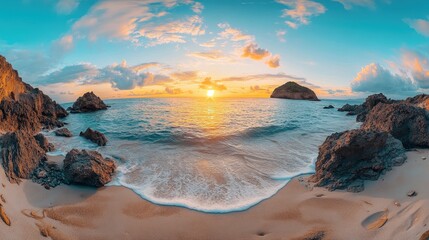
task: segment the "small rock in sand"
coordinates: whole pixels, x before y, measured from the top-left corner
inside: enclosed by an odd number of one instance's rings
[[[428,240],[429,238],[429,230],[427,231],[421,235],[420,240]]]
[[[416,191],[412,190],[408,192],[407,195],[409,197],[413,197],[417,196],[418,193]]]
[[[323,197],[325,195],[323,194],[317,194],[314,196],[319,197]]]
[[[398,201],[394,201],[394,205],[398,207],[402,206],[401,205]]]
[[[41,170],[37,175],[38,178],[45,178],[47,176],[47,172],[43,170]]]
[[[1,201],[4,203],[6,203],[6,201],[2,193],[0,196]]]
[[[5,212],[4,209],[4,208],[0,203],[0,216],[3,221],[6,225],[11,226],[11,222],[9,218]]]
[[[426,157],[422,157],[422,160],[426,160]]]

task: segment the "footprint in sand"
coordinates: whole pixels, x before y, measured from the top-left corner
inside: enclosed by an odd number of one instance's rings
[[[385,224],[388,220],[388,210],[386,209],[387,210],[377,212],[370,215],[365,219],[362,222],[362,226],[366,228],[368,230],[373,230],[378,229],[385,225]]]

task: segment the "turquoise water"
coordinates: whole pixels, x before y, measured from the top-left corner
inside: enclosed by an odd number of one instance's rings
[[[116,160],[119,166],[117,175],[111,185],[123,185],[133,190],[143,198],[158,204],[182,206],[205,212],[228,212],[246,209],[273,195],[294,176],[313,171],[318,147],[330,133],[357,127],[354,117],[348,117],[334,109],[323,109],[323,106],[331,104],[337,107],[354,101],[328,100],[316,102],[270,99],[124,99],[105,101],[112,107],[108,110],[84,114],[72,114],[65,119],[67,126],[76,137],[68,138],[55,137],[52,131],[45,134],[55,144],[58,150],[52,154],[64,155],[73,148],[93,149]],[[109,141],[106,147],[100,147],[78,136],[80,131],[84,131],[88,127],[104,132]]]

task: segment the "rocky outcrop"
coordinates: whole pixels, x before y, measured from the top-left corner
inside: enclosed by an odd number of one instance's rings
[[[67,183],[73,183],[97,187],[100,187],[111,181],[112,177],[116,168],[116,165],[114,161],[108,158],[103,158],[101,154],[95,151],[90,151],[84,150],[80,151],[76,149],[73,149],[67,154],[65,159],[63,168],[65,181]]]
[[[44,128],[51,129],[51,128],[63,126],[63,123],[58,119],[67,116],[67,113],[63,108],[37,88],[34,88],[22,81],[18,74],[6,60],[4,57],[0,56],[0,131],[7,132],[22,130],[34,133],[40,131],[40,128]]]
[[[429,95],[425,94],[421,94],[419,95],[415,95],[417,96],[407,98],[407,99],[403,101],[408,104],[414,105],[414,106],[422,108],[426,110],[429,110]]]
[[[367,130],[383,131],[389,133],[401,141],[406,148],[417,147],[429,147],[429,128],[428,121],[429,119],[425,110],[421,108],[413,106],[409,104],[404,103],[384,104],[379,104],[371,110],[361,128]]]
[[[2,141],[2,156],[3,160],[2,164],[5,170],[6,176],[8,177],[9,181],[17,183],[20,182],[20,178],[29,179],[31,176],[34,170],[38,167],[41,162],[46,160],[45,152],[39,145],[39,144],[33,136],[24,131],[15,131],[17,132],[8,133],[3,136]]]
[[[34,137],[40,147],[46,152],[54,151],[55,149],[54,145],[48,141],[46,137],[41,133],[38,134],[34,136]]]
[[[68,137],[72,137],[74,135],[68,130],[70,129],[65,128],[61,128],[54,131],[54,132],[56,136]]]
[[[359,105],[351,105],[347,104],[343,106],[344,107],[338,109],[338,111],[348,112],[347,115],[356,115],[356,121],[359,122],[364,122],[367,114],[379,103],[386,103],[390,104],[396,101],[389,99],[388,100],[386,96],[381,93],[378,94],[375,94],[368,96],[363,104]]]
[[[104,135],[103,133],[99,132],[100,131],[93,130],[90,128],[86,128],[88,129],[84,132],[80,132],[80,136],[81,136],[99,145],[100,146],[104,146],[106,145],[108,140],[107,139]]]
[[[323,109],[331,109],[336,108],[332,105],[328,105],[328,106],[323,107]]]
[[[70,109],[69,109],[71,113],[79,113],[92,112],[100,110],[106,110],[108,107],[101,99],[92,92],[88,92],[83,95],[83,96],[79,97]]]
[[[64,175],[63,170],[58,164],[54,162],[44,161],[33,171],[32,177],[32,181],[40,184],[46,188],[47,189],[49,189],[57,186],[64,182]]]
[[[341,189],[346,189],[353,192],[362,191],[364,188],[364,180],[374,180],[378,179],[380,175],[389,170],[394,166],[400,166],[406,159],[405,150],[401,142],[385,132],[365,131],[367,130],[357,129],[333,134],[327,138],[323,144],[319,147],[319,152],[316,164],[316,173],[308,179],[316,184],[316,186],[326,187],[330,190]]]
[[[293,99],[296,100],[304,100],[319,101],[319,100],[314,92],[310,89],[306,87],[304,87],[294,82],[288,82],[283,85],[279,87],[276,88],[273,92],[271,96],[271,98]]]

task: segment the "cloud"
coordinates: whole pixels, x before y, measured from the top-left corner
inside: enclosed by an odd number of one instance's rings
[[[218,81],[212,81],[210,77],[206,78],[200,83],[199,87],[202,89],[213,89],[218,91],[222,91],[227,89],[225,85],[219,84]]]
[[[150,46],[169,43],[182,43],[186,42],[185,37],[189,35],[193,36],[205,34],[205,30],[202,27],[203,21],[201,17],[196,15],[182,19],[171,20],[171,16],[168,21],[162,18],[167,15],[167,10],[182,4],[188,5],[192,4],[193,10],[201,10],[203,6],[191,0],[160,0],[128,1],[106,0],[98,3],[93,6],[88,13],[75,22],[72,28],[74,33],[78,36],[87,38],[94,41],[101,37],[112,39],[127,40],[140,45],[142,41],[147,40],[147,45]]]
[[[198,78],[198,71],[185,71],[183,72],[174,72],[170,74],[170,77],[174,79],[176,79],[182,81],[190,81],[194,80]]]
[[[280,66],[280,56],[278,55],[273,55],[275,56],[271,56],[266,63],[269,67],[274,68],[276,68]]]
[[[204,6],[199,2],[195,2],[193,6],[192,5],[192,10],[196,13],[201,13],[204,8]]]
[[[225,55],[222,51],[218,50],[211,50],[213,51],[197,52],[189,53],[188,56],[196,57],[199,58],[207,60],[221,61],[228,60],[228,56]]]
[[[404,75],[393,74],[388,70],[376,63],[371,63],[361,69],[351,84],[352,91],[357,92],[370,92],[374,93],[376,92],[395,93],[402,94],[416,91],[416,87],[408,76]]]
[[[286,31],[282,30],[280,30],[276,32],[276,36],[277,36],[280,42],[286,42],[285,35],[286,35]]]
[[[141,68],[137,68],[145,65],[143,64],[132,67],[127,66],[126,62],[124,61],[120,64],[113,64],[100,69],[91,64],[82,64],[67,66],[61,69],[40,77],[37,82],[41,85],[47,85],[59,83],[67,83],[72,82],[84,85],[107,83],[111,84],[112,88],[119,90],[128,90],[140,87],[152,85],[162,85],[174,81],[168,76],[146,72],[141,72]]]
[[[415,51],[404,50],[402,54],[402,63],[404,67],[405,67],[407,71],[411,72],[412,77],[418,86],[425,89],[429,88],[429,60],[427,57],[420,53]]]
[[[51,53],[54,58],[61,58],[67,53],[71,51],[74,47],[74,39],[72,35],[66,35],[53,42],[51,46]]]
[[[79,5],[79,0],[59,0],[56,5],[55,8],[57,13],[62,14],[69,14],[75,10]]]
[[[217,25],[219,26],[218,27],[224,30],[218,34],[223,39],[228,39],[235,42],[240,41],[251,41],[255,38],[253,36],[246,34],[245,34],[239,30],[231,27],[228,23],[222,23]]]
[[[282,17],[286,17],[291,19],[285,22],[291,27],[296,28],[302,24],[306,25],[310,23],[310,17],[317,16],[326,12],[326,8],[321,4],[317,2],[309,0],[276,0],[277,2],[286,6],[288,8],[283,10]]]
[[[234,81],[238,82],[243,81],[249,81],[270,80],[285,81],[283,82],[291,81],[295,81],[300,83],[301,84],[314,87],[315,86],[308,83],[307,83],[305,78],[299,77],[294,76],[282,73],[277,73],[279,74],[258,74],[252,75],[236,76],[219,79],[218,82],[230,82]]]
[[[150,63],[145,63],[138,65],[132,67],[133,70],[139,72],[137,71],[141,71],[149,68],[160,67],[161,65],[160,63],[156,62],[148,62]]]
[[[206,32],[202,27],[203,22],[201,17],[197,16],[193,16],[184,20],[180,20],[167,23],[163,24],[156,24],[152,23],[147,25],[143,28],[138,31],[139,35],[146,38],[150,40],[149,46],[153,46],[161,44],[176,42],[177,43],[186,43],[185,35],[197,36],[198,35],[202,35]]]
[[[429,18],[427,19],[406,19],[404,20],[409,26],[422,35],[429,37]]]
[[[268,50],[257,47],[259,46],[255,43],[248,43],[242,50],[242,54],[241,56],[245,58],[250,58],[254,60],[261,60],[266,57],[270,55],[270,53]]]
[[[353,6],[358,6],[365,7],[373,9],[375,9],[375,4],[374,0],[332,0],[341,3],[344,7],[344,8],[348,10],[352,9]]]

